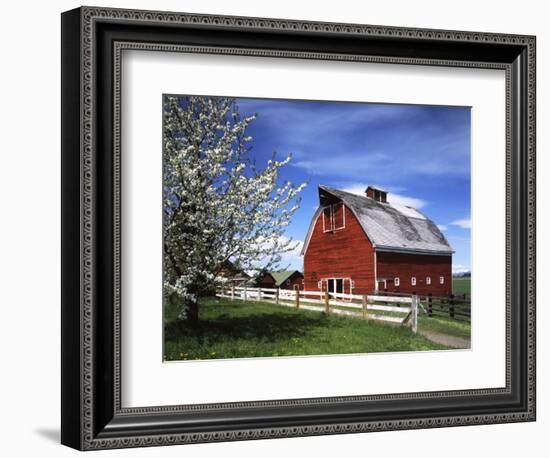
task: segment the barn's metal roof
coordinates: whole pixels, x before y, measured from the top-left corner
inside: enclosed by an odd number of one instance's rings
[[[322,185],[319,185],[319,194],[321,206],[314,215],[303,247],[302,254],[306,251],[316,219],[320,215],[322,206],[334,200],[342,201],[354,214],[361,225],[365,233],[377,251],[391,251],[442,254],[450,254],[454,252],[451,246],[437,226],[421,212],[411,207],[379,202],[373,199]]]

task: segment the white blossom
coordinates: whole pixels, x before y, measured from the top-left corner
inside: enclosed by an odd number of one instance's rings
[[[295,242],[283,234],[300,202],[299,194],[306,184],[298,186],[282,179],[280,170],[290,162],[291,156],[279,161],[274,155],[262,171],[249,154],[249,144],[254,140],[244,132],[256,116],[241,117],[233,99],[212,97],[182,97],[166,96],[164,108],[163,190],[164,214],[164,273],[166,294],[176,296],[182,305],[180,317],[186,318],[189,305],[195,303],[202,294],[213,286],[228,260],[244,271],[257,270],[259,260],[264,269],[274,268],[281,259],[282,254],[295,249]]]

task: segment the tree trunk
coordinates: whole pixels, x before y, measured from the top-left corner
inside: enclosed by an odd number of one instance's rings
[[[190,301],[186,304],[187,306],[187,310],[185,322],[192,326],[194,326],[198,323],[199,319],[199,305],[197,301]]]

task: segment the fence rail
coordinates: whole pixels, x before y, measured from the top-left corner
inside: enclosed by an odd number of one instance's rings
[[[365,319],[377,320],[385,322],[408,325],[416,334],[417,330],[419,301],[417,296],[400,297],[394,296],[368,295],[358,295],[317,291],[289,290],[274,288],[243,287],[231,285],[220,287],[215,296],[235,300],[253,300],[306,310]],[[394,315],[386,315],[390,312]]]
[[[470,320],[471,316],[471,305],[470,296],[463,294],[458,295],[450,294],[446,296],[434,296],[430,294],[418,294],[419,305],[426,315],[431,316],[447,316],[454,319],[461,320]],[[373,293],[382,296],[389,295],[392,297],[412,297],[409,294],[385,291],[378,291]]]
[[[465,294],[456,296],[451,294],[447,296],[413,295],[383,291],[375,291],[371,294],[365,295],[329,292],[327,300],[323,291],[300,291],[296,299],[296,291],[274,288],[258,288],[242,286],[233,286],[225,285],[223,289],[223,297],[244,300],[250,299],[266,301],[284,305],[288,302],[303,304],[304,308],[307,303],[312,306],[323,305],[325,312],[327,307],[336,308],[334,313],[347,314],[352,309],[363,311],[363,302],[365,297],[367,302],[367,310],[380,312],[403,313],[409,313],[412,306],[413,298],[417,297],[417,307],[428,316],[447,316],[453,319],[470,321],[471,317],[470,301]]]

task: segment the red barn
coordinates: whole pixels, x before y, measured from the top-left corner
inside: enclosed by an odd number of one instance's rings
[[[294,290],[304,290],[304,277],[302,273],[296,270],[280,270],[278,271],[265,271],[260,274],[256,280],[256,286],[266,288],[276,288]]]
[[[425,294],[432,293],[435,297],[452,293],[452,248],[437,226],[421,212],[410,207],[392,204],[387,201],[387,192],[370,186],[362,196],[320,185],[319,190],[320,205],[312,219],[302,251],[304,258],[304,278],[305,290],[313,291],[318,290],[358,294],[371,294],[378,291]]]

